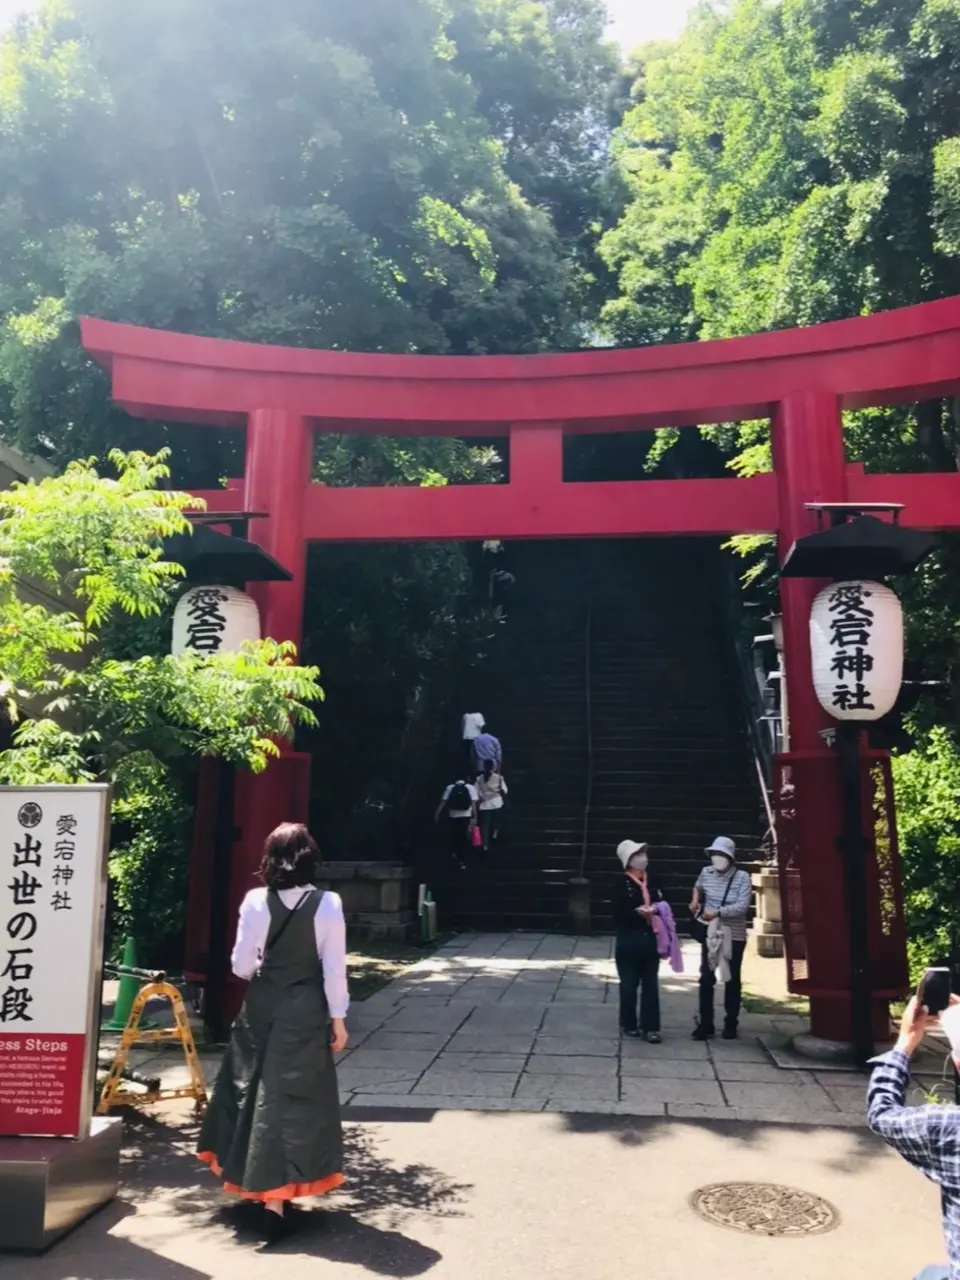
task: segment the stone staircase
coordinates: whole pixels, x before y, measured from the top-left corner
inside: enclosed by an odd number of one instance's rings
[[[568,881],[582,870],[591,883],[594,929],[609,929],[608,898],[617,870],[614,848],[625,836],[650,842],[652,862],[675,909],[682,912],[710,841],[717,834],[733,835],[747,860],[755,856],[763,831],[761,804],[742,707],[738,671],[725,629],[726,613],[713,587],[722,581],[717,545],[699,538],[512,545],[510,566],[517,579],[508,616],[485,663],[463,695],[463,705],[482,710],[504,746],[504,772],[511,791],[502,847],[456,876],[442,863],[436,883],[442,925],[500,930],[568,928]]]

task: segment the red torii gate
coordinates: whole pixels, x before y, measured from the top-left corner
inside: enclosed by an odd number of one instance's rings
[[[267,511],[249,535],[294,573],[294,582],[251,587],[261,607],[264,635],[301,642],[306,544],[312,541],[589,537],[776,532],[782,558],[796,539],[817,529],[809,503],[902,502],[904,524],[927,529],[960,529],[960,474],[869,475],[845,460],[840,414],[846,409],[916,401],[960,393],[960,296],[900,310],[805,328],[695,344],[526,356],[418,356],[280,348],[177,334],[90,319],[81,321],[83,345],[111,374],[114,401],[138,417],[247,428],[245,477],[227,489],[203,494],[211,510]],[[819,582],[784,578],[781,587],[791,752],[779,774],[790,779],[782,818],[790,835],[788,896],[806,924],[791,956],[794,985],[810,994],[814,1034],[849,1040],[849,965],[841,863],[835,844],[840,821],[833,755],[820,734],[830,723],[814,697],[807,620]],[[563,436],[765,418],[771,421],[775,472],[751,478],[565,483],[562,474]],[[509,437],[509,484],[439,488],[328,488],[311,481],[313,436],[315,432]],[[247,778],[236,796],[230,911],[250,885],[265,835],[278,821],[307,818],[310,760],[289,750],[265,775]],[[890,892],[899,914],[899,885],[890,886],[890,860],[869,878],[874,891],[871,944],[876,1030],[884,1031],[885,1000],[903,985],[902,929],[890,925]],[[188,967],[198,968],[207,943],[199,913],[190,928]],[[865,803],[872,803],[871,776],[870,760],[864,757]],[[203,874],[195,866],[194,895],[204,896]]]

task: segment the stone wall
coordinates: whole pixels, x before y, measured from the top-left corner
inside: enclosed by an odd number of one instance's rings
[[[412,868],[399,864],[364,861],[323,861],[322,878],[317,886],[337,892],[341,896],[347,923],[355,932],[371,936],[405,937],[416,923],[416,889]]]

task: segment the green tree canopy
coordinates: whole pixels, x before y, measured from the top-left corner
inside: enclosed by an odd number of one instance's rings
[[[362,5],[280,0],[267,11],[250,0],[145,0],[133,7],[118,0],[49,0],[36,19],[24,20],[0,42],[0,428],[11,441],[68,458],[121,442],[125,424],[107,408],[102,378],[78,349],[73,320],[81,313],[190,332],[315,347],[431,352],[530,351],[579,343],[588,284],[574,247],[598,215],[606,130],[605,94],[617,67],[602,39],[602,10],[596,0],[404,0],[369,0]]]
[[[838,318],[956,292],[960,285],[955,207],[950,197],[960,121],[960,22],[954,0],[903,0],[870,6],[855,0],[738,0],[726,14],[702,6],[678,43],[647,50],[632,109],[617,140],[617,158],[634,197],[618,228],[607,236],[603,252],[620,274],[622,296],[608,307],[607,320],[618,339],[642,342],[668,337],[717,337]]]
[[[111,863],[122,921],[133,922],[147,945],[175,928],[183,905],[187,782],[200,755],[218,755],[238,766],[261,772],[297,724],[315,724],[314,706],[322,697],[316,668],[296,666],[293,647],[265,639],[239,653],[206,657],[168,653],[172,606],[180,587],[183,569],[163,558],[163,539],[190,531],[185,512],[200,505],[189,494],[158,488],[170,475],[162,456],[113,453],[116,479],[101,474],[92,461],[70,463],[63,475],[19,485],[0,495],[0,686],[8,718],[14,721],[14,746],[0,753],[0,781],[16,784],[109,780],[114,786],[114,816],[122,836]]]
[[[129,659],[113,652],[111,626],[118,617],[156,618],[171,606],[184,570],[163,558],[163,539],[191,530],[184,512],[201,505],[187,494],[157,488],[170,475],[162,456],[113,453],[117,479],[102,476],[91,461],[70,463],[63,475],[17,485],[0,495],[0,674],[10,717],[18,719],[21,704],[31,712],[16,729],[17,748],[0,754],[0,771],[11,781],[74,782],[106,777],[121,786],[133,759],[151,759],[158,771],[175,759],[213,753],[260,772],[279,751],[274,739],[292,736],[295,723],[315,723],[310,704],[322,698],[316,670],[293,665],[294,647],[266,639],[238,654],[216,655],[153,653]],[[37,602],[38,585],[59,604]]]
[[[960,292],[960,256],[954,163],[960,131],[960,21],[955,0],[904,0],[868,6],[856,0],[739,0],[727,10],[702,5],[678,42],[644,50],[634,101],[615,142],[616,160],[632,196],[618,225],[605,235],[600,248],[621,286],[604,310],[605,323],[614,341],[639,343],[721,337],[836,319]],[[876,470],[956,469],[960,434],[954,404],[940,400],[918,406],[847,415],[848,456]],[[747,423],[708,432],[734,469],[745,474],[771,466],[767,423]]]

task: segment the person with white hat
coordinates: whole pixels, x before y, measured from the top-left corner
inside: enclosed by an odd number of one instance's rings
[[[691,914],[708,928],[702,943],[699,991],[699,1020],[692,1037],[697,1040],[707,1040],[715,1036],[714,993],[718,974],[725,984],[724,1001],[725,1019],[722,1035],[724,1039],[737,1039],[741,1001],[741,972],[746,943],[746,924],[751,896],[750,874],[736,866],[736,844],[731,838],[720,836],[705,850],[711,863],[701,871],[694,888],[690,906]]]
[[[477,738],[483,733],[485,726],[485,718],[481,712],[463,714],[461,722],[461,734],[464,746],[464,766],[467,770],[468,776],[474,776],[477,772],[474,747]]]
[[[616,850],[625,874],[618,882],[612,895],[611,908],[616,931],[615,958],[620,984],[620,1025],[622,1034],[656,1044],[660,1044],[660,1007],[658,977],[660,961],[657,933],[658,922],[656,904],[664,899],[661,890],[648,873],[649,845],[624,839]]]

